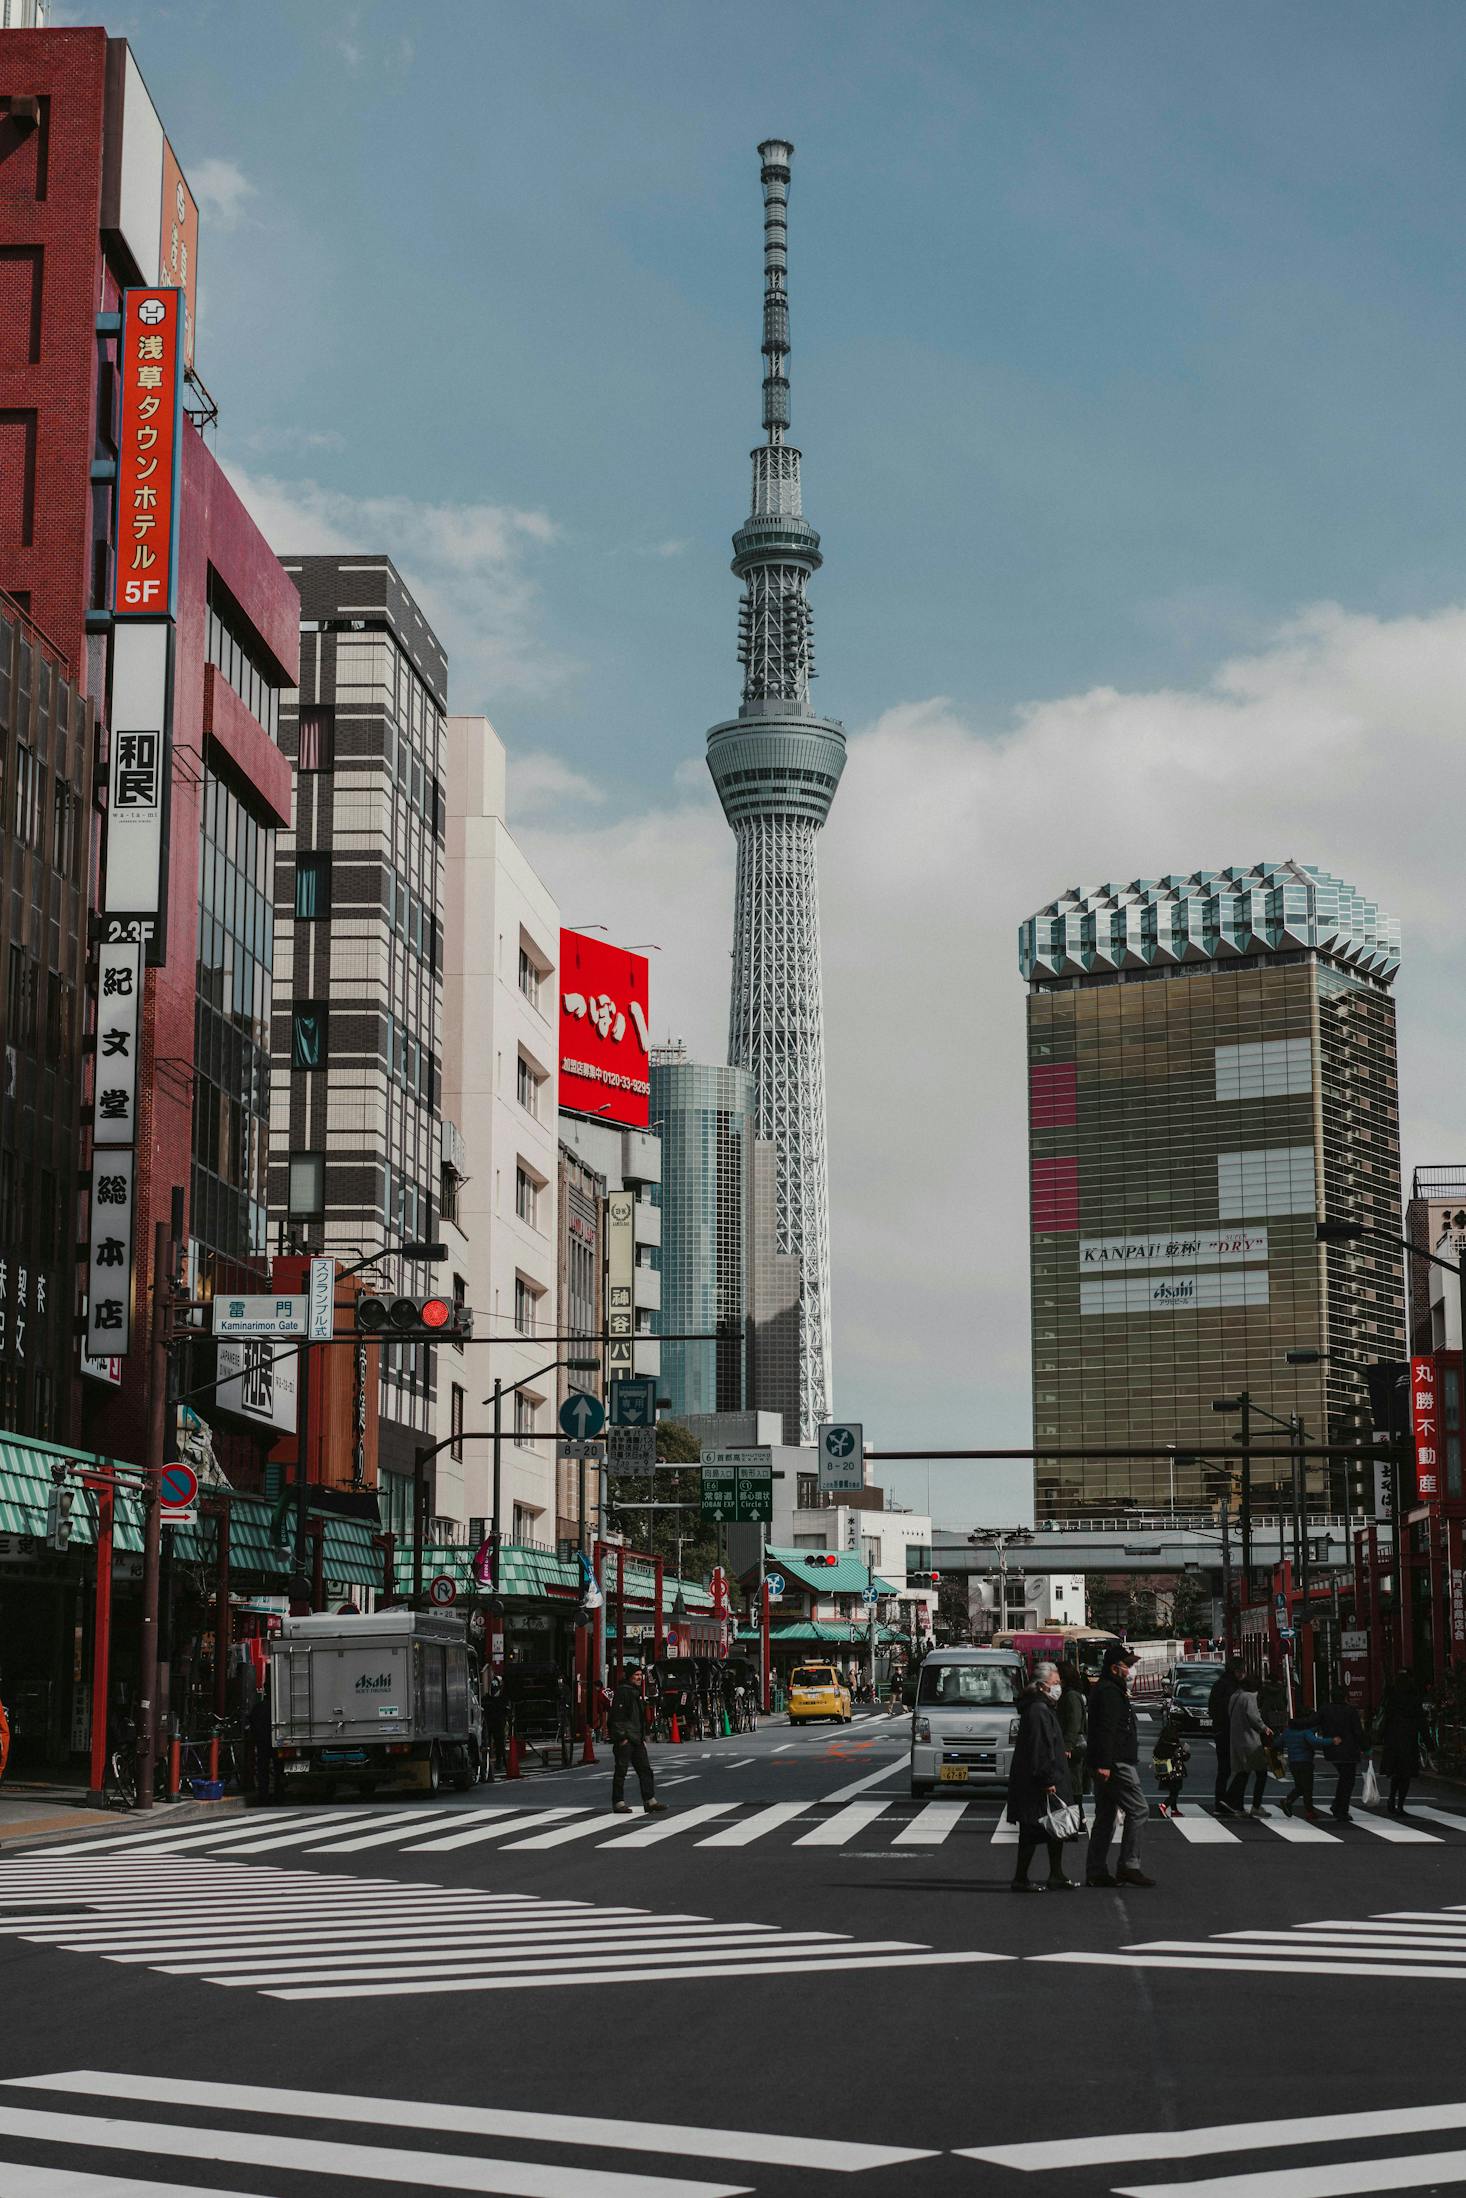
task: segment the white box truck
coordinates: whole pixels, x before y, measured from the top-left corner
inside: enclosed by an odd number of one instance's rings
[[[483,1718],[478,1655],[469,1643],[466,1620],[451,1614],[395,1608],[373,1613],[287,1617],[271,1643],[271,1727],[283,1787],[304,1793],[349,1785],[367,1793],[387,1786],[409,1786],[435,1794],[448,1782],[465,1791],[477,1784],[484,1769]]]

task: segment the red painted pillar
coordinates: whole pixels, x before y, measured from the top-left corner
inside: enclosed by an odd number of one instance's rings
[[[110,1477],[89,1482],[97,1497],[98,1509],[91,1705],[91,1738],[89,1791],[100,1797],[105,1785],[109,1688],[111,1606],[115,1504],[115,1490]]]
[[[770,1678],[771,1655],[770,1596],[766,1577],[760,1584],[760,1642],[762,1710],[765,1715],[770,1714],[772,1709]]]
[[[1382,1617],[1380,1599],[1380,1561],[1378,1527],[1376,1522],[1370,1521],[1367,1531],[1367,1610],[1366,1617],[1369,1639],[1369,1677],[1371,1710],[1377,1708],[1382,1698],[1383,1688],[1383,1658]]]

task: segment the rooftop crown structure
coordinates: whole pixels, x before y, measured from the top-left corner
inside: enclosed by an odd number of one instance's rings
[[[807,583],[820,564],[819,537],[802,513],[799,451],[785,440],[790,418],[787,204],[792,144],[772,138],[759,146],[764,203],[763,442],[753,450],[752,512],[734,537],[733,571],[743,583],[738,654],[745,670],[738,718],[713,726],[708,736],[708,765],[738,846],[729,1061],[753,1072],[758,1133],[776,1147],[778,1250],[798,1254],[801,1268],[801,1433],[808,1440],[831,1406],[827,1157],[820,937],[815,836],[824,822],[846,761],[843,728],[810,709],[814,651]]]

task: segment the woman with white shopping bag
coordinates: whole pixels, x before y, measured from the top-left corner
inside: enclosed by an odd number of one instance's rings
[[[1012,1756],[1006,1815],[1018,1828],[1018,1846],[1012,1890],[1025,1893],[1079,1889],[1063,1872],[1063,1840],[1078,1835],[1079,1825],[1068,1758],[1056,1709],[1062,1689],[1056,1665],[1039,1661],[1032,1682],[1020,1696],[1019,1729]],[[1049,1867],[1047,1881],[1030,1882],[1028,1871],[1039,1844],[1047,1848]]]

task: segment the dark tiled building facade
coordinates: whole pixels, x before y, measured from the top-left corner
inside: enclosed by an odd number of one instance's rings
[[[1069,1448],[1178,1447],[1186,1461],[1038,1461],[1037,1516],[1061,1518],[1122,1508],[1203,1508],[1209,1503],[1200,1459],[1235,1458],[1235,1420],[1213,1414],[1213,1401],[1246,1388],[1263,1411],[1301,1418],[1312,1440],[1346,1432],[1365,1398],[1364,1367],[1404,1347],[1401,1262],[1388,1246],[1318,1246],[1314,1222],[1326,1212],[1397,1229],[1400,1181],[1393,997],[1399,946],[1392,921],[1325,874],[1290,863],[1064,896],[1022,928],[1022,966],[1028,982],[1034,1441]],[[1287,1351],[1327,1351],[1320,1365],[1289,1368]],[[1259,1461],[1253,1476],[1264,1504],[1277,1467]],[[1259,1415],[1255,1441],[1287,1441]],[[1324,1474],[1314,1473],[1314,1502],[1329,1500]]]
[[[4,985],[3,1085],[0,1089],[0,1428],[50,1439],[73,1435],[76,1173],[82,1087],[81,1006],[84,990],[92,720],[86,704],[29,624],[0,597],[0,851],[0,979]]]
[[[277,870],[270,1202],[298,1249],[332,1249],[347,1263],[390,1242],[433,1237],[440,1184],[445,654],[386,556],[285,558],[301,592],[301,687],[281,710],[281,744],[295,765],[295,830],[280,835]],[[431,1440],[432,1352],[421,1345],[384,1347],[379,1445],[384,1518],[395,1518],[418,1440]],[[391,1261],[382,1272],[391,1288],[421,1295],[443,1280],[430,1269]]]

